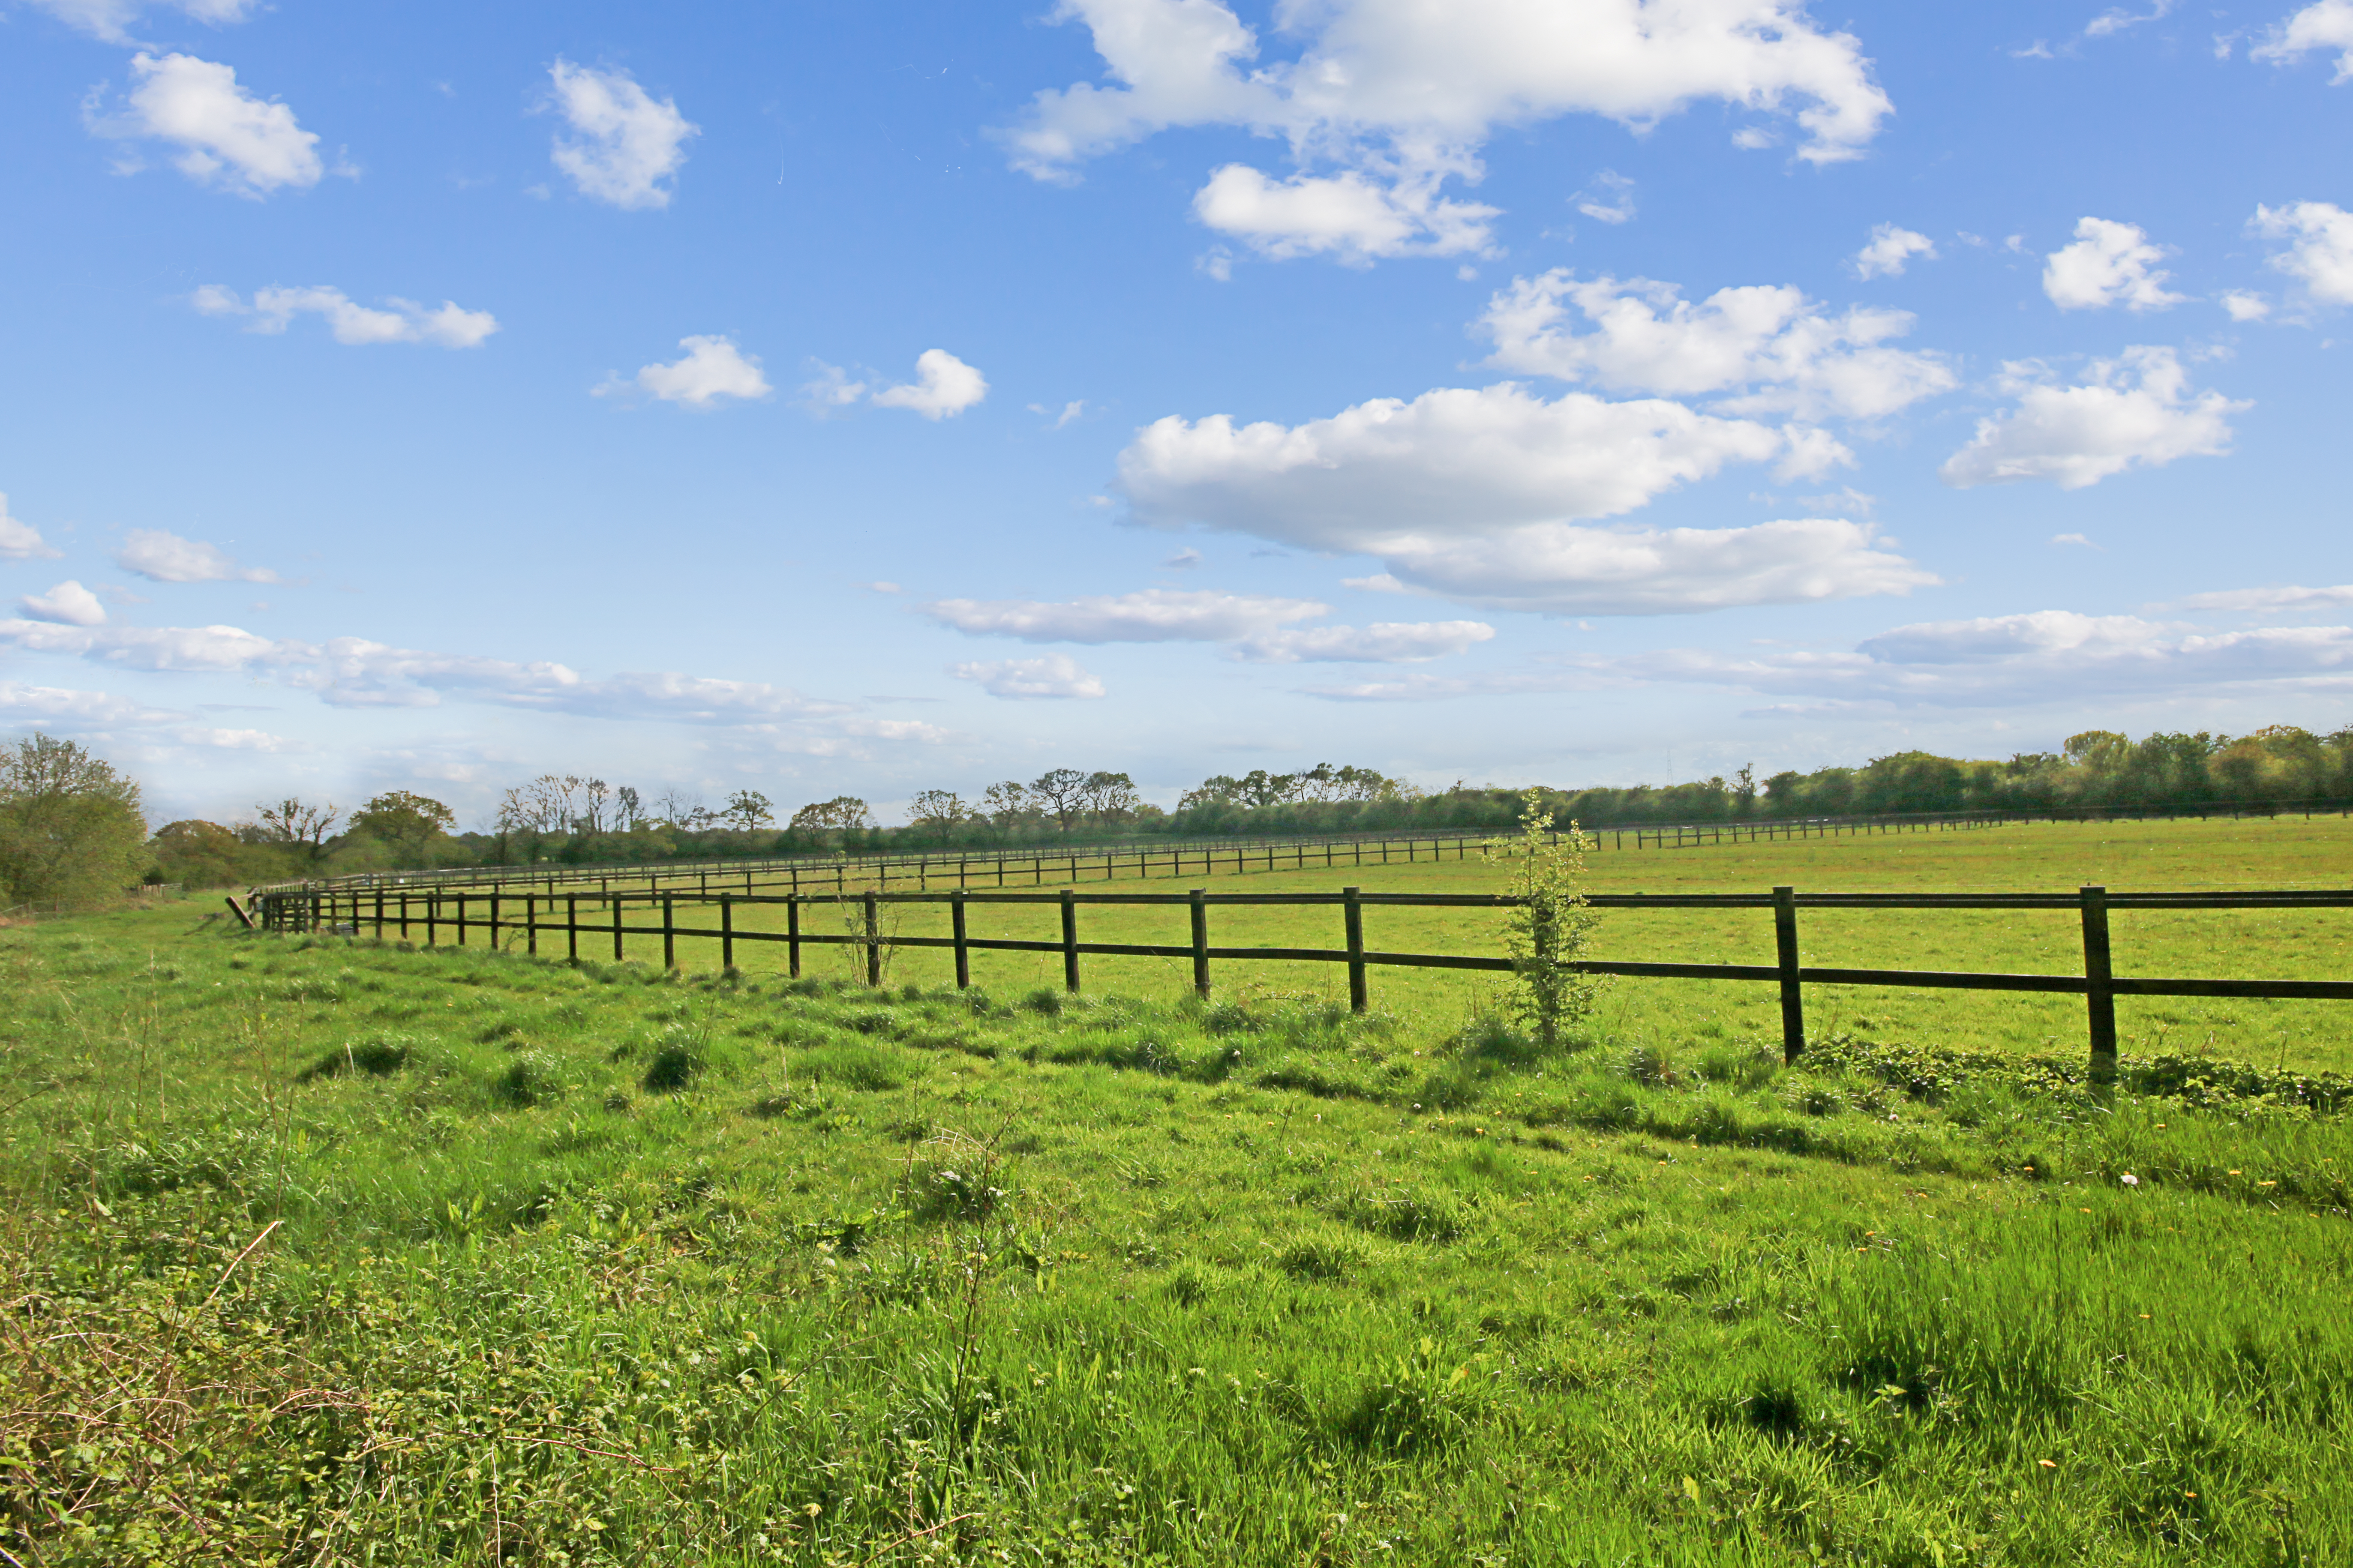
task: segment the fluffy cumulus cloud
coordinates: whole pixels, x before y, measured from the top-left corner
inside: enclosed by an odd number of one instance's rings
[[[120,113],[93,119],[90,127],[101,134],[122,139],[161,141],[180,148],[174,165],[197,183],[255,199],[284,187],[304,188],[316,184],[327,171],[317,149],[320,137],[301,129],[292,110],[281,102],[261,99],[240,85],[232,68],[177,52],[160,56],[141,52],[132,61],[132,86]]]
[[[152,581],[177,584],[230,581],[272,584],[281,581],[279,575],[266,568],[245,567],[212,543],[185,539],[160,530],[133,530],[111,557],[116,565]]]
[[[44,594],[23,596],[19,602],[20,613],[30,619],[82,627],[97,626],[107,620],[106,611],[96,595],[77,580],[66,580]]]
[[[1798,155],[1820,163],[1858,156],[1891,109],[1854,37],[1817,28],[1796,0],[1466,0],[1442,7],[1417,0],[1326,0],[1276,7],[1276,27],[1296,49],[1287,59],[1261,59],[1261,37],[1219,0],[1063,0],[1054,19],[1086,24],[1109,79],[1041,91],[1006,138],[1016,165],[1043,179],[1068,179],[1082,162],[1176,126],[1233,126],[1287,140],[1300,173],[1281,181],[1239,164],[1219,169],[1195,202],[1200,220],[1276,257],[1321,254],[1357,262],[1379,256],[1485,249],[1492,209],[1440,196],[1443,181],[1481,177],[1480,150],[1495,132],[1573,113],[1593,113],[1641,129],[1700,101],[1729,102],[1757,115],[1792,115],[1806,138]]]
[[[2085,216],[2076,226],[2074,242],[2047,256],[2042,281],[2046,295],[2063,310],[2101,309],[2119,304],[2136,312],[2161,310],[2182,301],[2187,297],[2167,291],[2163,286],[2170,275],[2157,266],[2170,251],[2151,242],[2138,226]]]
[[[1440,198],[1435,178],[1424,177],[1383,183],[1353,170],[1328,176],[1300,174],[1278,181],[1248,165],[1236,163],[1219,168],[1195,197],[1193,214],[1205,226],[1239,240],[1274,260],[1324,254],[1348,265],[1364,266],[1377,258],[1416,255],[1451,255],[1489,248],[1492,221],[1501,210],[1485,205]]]
[[[951,668],[955,678],[976,683],[991,695],[1010,700],[1071,699],[1097,699],[1107,695],[1103,682],[1067,655],[1051,654],[1034,658],[960,663]]]
[[[1579,279],[1565,268],[1521,279],[1493,296],[1478,327],[1497,344],[1491,364],[1621,391],[1678,396],[1715,395],[1720,411],[1736,414],[1787,414],[1804,419],[1882,417],[1957,384],[1954,374],[1940,356],[1890,347],[1888,341],[1908,332],[1915,318],[1906,311],[1854,308],[1836,316],[1792,286],[1728,287],[1696,303],[1682,299],[1676,286],[1645,279]]]
[[[500,328],[491,312],[466,310],[448,300],[437,308],[394,297],[385,301],[390,309],[377,309],[354,303],[340,289],[325,286],[260,289],[249,303],[226,286],[206,284],[193,294],[191,303],[203,314],[247,318],[249,331],[282,334],[297,315],[314,314],[324,320],[336,342],[346,344],[427,343],[448,348],[476,348]]]
[[[2249,52],[2252,59],[2276,64],[2292,63],[2313,52],[2339,51],[2334,82],[2341,84],[2353,80],[2353,0],[2316,0],[2277,25]]]
[[[1631,510],[1680,484],[1712,475],[1729,463],[1782,460],[1784,470],[1815,474],[1845,455],[1818,431],[1780,430],[1748,420],[1716,417],[1664,399],[1613,403],[1579,392],[1548,402],[1508,383],[1482,390],[1439,390],[1409,402],[1381,399],[1294,426],[1169,417],[1145,428],[1120,458],[1120,485],[1140,521],[1159,526],[1206,525],[1318,551],[1377,556],[1391,584],[1485,605],[1570,614],[1654,614],[1901,592],[1934,579],[1901,557],[1868,526],[1835,519],[1791,520],[1725,530],[1649,530],[1577,526]]]
[[[0,560],[55,559],[62,553],[47,544],[36,528],[10,514],[6,495],[0,492]]]
[[[2301,201],[2275,208],[2259,205],[2250,227],[2266,237],[2286,241],[2286,247],[2270,259],[2271,267],[2296,279],[2314,301],[2332,305],[2353,304],[2353,214],[2327,202]]]
[[[670,182],[685,161],[684,144],[701,130],[683,117],[670,99],[655,100],[624,70],[598,70],[558,58],[550,68],[551,102],[574,134],[555,137],[551,157],[585,196],[626,209],[657,209],[668,206],[673,194]]]
[[[1937,259],[1937,252],[1932,240],[1926,236],[1887,222],[1874,226],[1870,239],[1852,260],[1855,273],[1860,279],[1903,276],[1911,258]]]
[[[150,0],[31,0],[32,4],[102,41],[121,44],[132,41],[128,30],[151,5]],[[217,26],[239,23],[259,7],[259,0],[164,0],[168,6],[199,21]]]
[[[921,353],[917,362],[917,379],[913,383],[894,385],[871,395],[875,405],[909,410],[933,421],[953,416],[986,399],[987,382],[978,370],[944,350],[933,349]]]
[[[0,719],[35,723],[47,728],[81,731],[98,727],[146,727],[184,721],[186,714],[153,708],[103,692],[31,685],[16,681],[0,681]]]
[[[970,635],[1008,637],[1034,643],[1066,642],[1091,645],[1187,641],[1228,645],[1239,658],[1261,662],[1412,662],[1451,655],[1493,637],[1493,628],[1478,622],[1379,623],[1362,628],[1347,626],[1294,627],[1293,622],[1321,619],[1332,607],[1314,600],[1219,592],[1157,589],[1059,602],[945,600],[922,606],[924,614],[939,624]]]
[[[1974,439],[1941,466],[1941,478],[1957,488],[2023,479],[2044,479],[2072,491],[2134,467],[2161,467],[2185,456],[2222,456],[2233,437],[2227,417],[2253,405],[2211,391],[2194,393],[2174,349],[2137,345],[2115,360],[2094,361],[2075,384],[2062,384],[2037,363],[2006,364],[2001,386],[2019,399],[2011,411],[1978,421]]]
[[[593,390],[596,395],[614,395],[636,392],[699,410],[713,409],[731,400],[754,400],[768,397],[773,390],[762,372],[760,357],[745,354],[724,335],[695,335],[681,339],[680,346],[688,352],[677,361],[647,364],[629,379],[613,377]]]

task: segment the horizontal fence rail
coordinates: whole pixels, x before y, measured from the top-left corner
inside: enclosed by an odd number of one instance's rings
[[[930,891],[740,894],[725,890],[699,900],[672,892],[603,891],[521,895],[503,890],[331,888],[261,895],[259,925],[272,931],[322,931],[355,937],[372,924],[375,936],[438,945],[445,928],[462,947],[471,926],[496,949],[520,940],[534,957],[543,937],[563,936],[567,960],[579,961],[584,935],[623,962],[628,936],[660,938],[664,968],[674,968],[679,938],[719,941],[723,968],[735,970],[739,942],[784,944],[789,975],[800,978],[805,946],[862,947],[866,984],[881,985],[885,954],[899,948],[953,950],[956,985],[969,987],[972,952],[1060,953],[1066,990],[1079,992],[1084,956],[1189,959],[1197,994],[1209,996],[1212,962],[1301,962],[1346,964],[1352,1008],[1366,1011],[1372,967],[1414,967],[1512,973],[1514,963],[1499,955],[1397,952],[1366,948],[1363,911],[1381,908],[1514,909],[1525,900],[1504,895],[1366,892],[1353,886],[1335,892],[1187,893]],[[1794,1062],[1804,1048],[1803,987],[1822,984],[2082,994],[2086,1002],[2092,1078],[2113,1080],[2118,1054],[2114,1002],[2118,995],[2353,1000],[2353,982],[2126,976],[2115,974],[2108,921],[2111,910],[2353,909],[2353,889],[2113,893],[2099,885],[2051,893],[1801,893],[1786,885],[1764,893],[1593,894],[1584,901],[1596,910],[1754,910],[1771,912],[1777,956],[1774,964],[1583,960],[1573,966],[1585,973],[1638,978],[1770,983],[1778,986],[1785,1061]],[[1799,910],[2073,910],[2079,918],[2084,967],[2080,974],[1809,966],[1799,961]],[[1211,945],[1210,907],[1336,907],[1344,945],[1333,948]],[[1183,944],[1082,942],[1078,931],[1082,906],[1185,907],[1190,939]],[[1053,906],[1060,910],[1060,940],[974,937],[968,931],[971,905]],[[946,905],[950,932],[943,937],[885,933],[880,915],[883,905]],[[862,918],[837,931],[804,930],[805,909],[854,905]],[[786,912],[783,932],[737,928],[737,910],[776,906]],[[680,924],[680,902],[716,906],[717,926]],[[628,923],[631,907],[659,914],[659,925]]]
[[[1042,884],[1050,876],[1077,881],[1097,871],[1108,881],[1124,871],[1137,877],[1364,866],[1466,858],[1508,829],[1351,834],[937,850],[576,864],[543,863],[371,873],[267,885],[257,893],[405,887],[511,888],[549,893],[594,886],[598,894],[638,883],[648,894],[691,886],[704,898],[741,884],[744,893],[815,891],[873,879],[885,891],[893,875],[927,891],[934,882],[955,886]],[[1605,824],[1582,827],[1591,847],[1614,851],[1702,847],[1721,845],[1903,833],[1965,831],[2026,823],[2353,814],[2353,799],[2281,802],[2226,802],[1778,818],[1676,824]]]

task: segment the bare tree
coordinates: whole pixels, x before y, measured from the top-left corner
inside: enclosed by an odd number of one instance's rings
[[[955,793],[934,789],[919,792],[910,802],[910,823],[916,827],[934,830],[944,844],[955,828],[975,815]]]
[[[606,807],[611,797],[610,786],[603,780],[592,778],[581,783],[582,807],[578,820],[582,832],[599,835],[607,829]]]
[[[615,799],[615,818],[621,831],[632,830],[646,819],[646,812],[638,791],[634,786],[623,785],[617,790]]]
[[[301,847],[313,865],[322,857],[324,838],[340,815],[332,802],[320,805],[309,805],[293,796],[279,802],[257,804],[257,815],[265,841]]]

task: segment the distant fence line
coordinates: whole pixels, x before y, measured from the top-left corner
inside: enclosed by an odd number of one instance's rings
[[[816,853],[760,858],[734,857],[649,862],[554,863],[364,873],[265,885],[255,892],[437,886],[536,888],[547,892],[594,885],[599,894],[639,882],[649,894],[691,883],[701,898],[742,883],[744,893],[810,891],[830,886],[839,893],[870,879],[886,892],[894,875],[923,891],[942,885],[1006,887],[1025,877],[1034,887],[1057,872],[1073,881],[1100,867],[1106,880],[1131,868],[1137,877],[1251,870],[1301,869],[1467,858],[1476,847],[1513,830],[1500,829],[1211,837],[1177,841],[899,851],[862,855]],[[1597,848],[1619,851],[1913,832],[1964,831],[2022,823],[2329,815],[2353,815],[2353,798],[2286,802],[2218,802],[2169,805],[2116,805],[1736,820],[1712,823],[1599,825],[1580,828]]]
[[[1512,972],[1511,960],[1488,955],[1413,953],[1367,950],[1362,917],[1366,907],[1513,909],[1525,900],[1498,894],[1366,893],[1353,886],[1337,892],[1185,894],[971,891],[716,895],[717,928],[679,925],[676,892],[643,894],[625,889],[563,894],[560,922],[555,897],[526,892],[519,921],[505,892],[353,888],[263,894],[259,923],[269,931],[323,931],[355,936],[371,921],[379,941],[391,931],[406,942],[417,923],[432,946],[445,925],[466,945],[470,903],[494,949],[519,936],[534,957],[543,934],[563,934],[569,962],[580,960],[580,937],[610,938],[613,960],[624,961],[627,936],[660,937],[664,969],[674,968],[679,937],[719,940],[724,969],[736,969],[736,943],[785,943],[790,977],[800,977],[804,945],[846,944],[864,948],[866,983],[880,986],[885,951],[902,948],[953,949],[956,985],[968,988],[973,951],[1060,952],[1067,991],[1079,992],[1082,955],[1190,959],[1196,993],[1209,995],[1212,962],[1345,963],[1353,1010],[1366,1011],[1370,967],[1392,966]],[[2090,885],[2071,893],[1805,893],[1782,885],[1767,893],[1594,894],[1586,900],[1598,910],[1754,909],[1772,911],[1777,957],[1773,965],[1589,961],[1574,965],[1586,973],[1645,978],[1775,983],[1778,987],[1785,1062],[1794,1063],[1805,1047],[1802,991],[1806,984],[2082,994],[2086,998],[2091,1078],[2112,1082],[2117,1067],[2115,997],[2158,995],[2353,1000],[2353,982],[2136,977],[2115,974],[2108,921],[2111,910],[2353,909],[2353,890],[2116,893]],[[2084,961],[2081,975],[1805,966],[1799,959],[1799,910],[2073,910],[2079,915]],[[1208,937],[1210,906],[1338,907],[1342,914],[1342,948],[1212,947]],[[1184,944],[1088,942],[1079,940],[1080,905],[1183,906],[1189,911],[1189,941]],[[971,937],[966,918],[970,904],[1053,905],[1060,911],[1059,942]],[[946,904],[950,934],[930,937],[883,933],[881,904]],[[833,933],[802,930],[804,907],[860,904],[863,929]],[[784,905],[786,931],[736,930],[736,908]],[[627,924],[630,905],[659,910],[659,925]],[[609,920],[583,921],[582,902],[609,910]]]

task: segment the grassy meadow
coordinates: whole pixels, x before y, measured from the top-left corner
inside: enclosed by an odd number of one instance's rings
[[[2121,890],[2353,887],[2353,822],[2337,819],[2016,825],[1993,829],[1593,853],[1588,864],[1593,892],[1763,891],[1780,882],[1809,891],[2068,891],[2089,883]],[[2080,926],[2073,911],[1806,911],[1800,921],[1802,961],[1812,964],[2082,973]],[[2122,911],[2112,916],[2117,974],[2343,979],[2353,975],[2353,910],[2343,911]],[[2026,1055],[2086,1050],[2083,1002],[2067,996],[1826,987],[1809,990],[1809,1031],[1895,1041],[1922,1039]],[[2125,997],[2116,1005],[2126,1051],[2205,1055],[2281,1067],[2353,1072],[2353,1014],[2342,1003]],[[1616,981],[1595,1026],[1604,1040],[1668,1049],[1686,1039],[1778,1038],[1778,994],[1769,984]],[[1609,912],[1593,955],[1631,960],[1771,963],[1775,958],[1768,910]],[[1489,892],[1504,885],[1501,869],[1466,861],[1070,884],[1086,891],[1328,891],[1351,882],[1378,891]],[[1366,912],[1366,946],[1386,951],[1501,952],[1502,915],[1477,910],[1381,909]],[[1454,1022],[1486,1005],[1496,981],[1465,971],[1375,969],[1374,1005],[1397,1015]],[[1212,943],[1342,947],[1338,909],[1212,909]],[[1215,981],[1234,994],[1346,997],[1345,969],[1335,964],[1218,963]],[[1174,1002],[1191,991],[1189,960],[1086,959],[1087,990]],[[1183,908],[1081,908],[1082,940],[1182,943],[1189,939]],[[1062,984],[1058,953],[980,953],[973,958],[975,982],[1002,991]],[[1059,942],[1055,908],[972,905],[972,935]],[[886,980],[931,987],[953,984],[950,953],[905,947],[891,953]],[[945,906],[884,906],[885,931],[930,937],[949,933]],[[862,952],[808,946],[805,973],[862,979]],[[744,942],[737,963],[755,978],[786,968],[783,948]],[[688,937],[676,944],[681,968],[718,970],[720,942]],[[855,910],[811,906],[803,929],[843,932],[862,918]],[[782,931],[782,909],[746,905],[736,915],[738,930]],[[715,910],[680,904],[679,923],[715,930]],[[627,955],[658,962],[659,937],[628,936]],[[610,957],[610,936],[582,934],[583,956]],[[659,924],[658,913],[632,907],[628,925]],[[559,936],[543,939],[542,953],[562,953]]]
[[[227,930],[194,905],[0,930],[0,1552],[16,1563],[1349,1564],[2337,1564],[2353,1559],[2353,1339],[2348,1096],[2338,1016],[2316,1007],[2263,1029],[2129,1016],[2126,1082],[2111,1099],[2085,1089],[2074,1014],[2017,1025],[2031,998],[1817,998],[1823,1036],[1796,1069],[1779,1066],[1766,993],[1618,985],[1575,1049],[1546,1057],[1446,977],[1376,971],[1374,1015],[1349,1016],[1335,970],[1226,965],[1206,1006],[1176,966],[1092,962],[1080,999],[1021,955],[986,955],[961,995],[906,949],[880,993],[760,951],[734,975],[689,946],[682,970]],[[1596,857],[1597,889],[2306,886],[2342,880],[2342,828],[2289,824],[2108,826]],[[2120,972],[2295,973],[2330,963],[2342,934],[2212,915],[2120,920]],[[1812,926],[1810,958],[2069,968],[2072,931],[1904,915]],[[1602,952],[1742,957],[1770,947],[1761,919],[1607,920]],[[1380,910],[1369,940],[1400,949],[1493,940],[1419,912]],[[1349,875],[1370,889],[1484,887],[1487,869],[1451,865]],[[1334,941],[1269,916],[1224,911],[1212,940]],[[1095,931],[1182,915],[1088,911]],[[1324,872],[1218,886],[1333,885]]]

